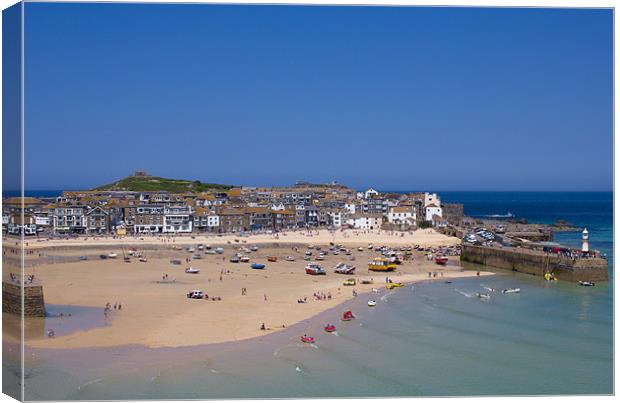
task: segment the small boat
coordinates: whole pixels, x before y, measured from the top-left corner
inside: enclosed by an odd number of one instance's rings
[[[336,266],[334,268],[334,272],[340,274],[345,274],[349,275],[353,273],[356,269],[355,266],[351,266],[341,262]]]
[[[474,294],[480,299],[484,299],[487,300],[491,298],[492,297],[488,294],[484,293],[478,293]]]
[[[341,320],[344,321],[350,321],[354,319],[355,319],[355,315],[351,312],[353,311],[348,311],[344,312]]]
[[[234,255],[230,257],[229,261],[232,263],[239,263],[240,260],[238,255]]]
[[[112,252],[108,254],[107,257],[113,259],[111,258],[116,258],[118,255],[116,253]]]
[[[547,281],[558,281],[558,278],[555,276],[549,273],[545,273],[544,278]]]
[[[323,261],[325,260],[325,255],[323,254],[319,254],[316,258],[316,260]]]
[[[141,257],[140,259],[139,257],[139,262],[147,262],[147,258],[145,257]]]
[[[191,267],[189,267],[185,269],[185,273],[192,274],[197,274],[201,271],[199,269]]]
[[[374,281],[371,279],[363,279],[359,282],[361,282],[361,284],[373,284]]]
[[[315,343],[315,338],[310,336],[301,336],[301,341],[304,343]]]
[[[403,284],[401,283],[387,283],[386,286],[386,288],[391,290],[392,289],[400,287],[403,287]]]
[[[582,286],[595,286],[595,283],[594,282],[586,281],[579,281],[579,284]]]
[[[369,300],[368,302],[368,306],[371,307],[375,307],[377,304],[375,300]]]
[[[211,245],[209,244],[207,244],[203,247],[207,250],[210,250],[211,249]]]
[[[439,265],[446,265],[448,261],[448,258],[444,256],[438,255],[435,259],[435,263]]]
[[[224,253],[224,249],[220,247],[219,247],[215,249],[215,252],[218,254],[222,254]]]
[[[336,326],[332,324],[327,324],[324,328],[325,331],[329,333],[334,332],[336,330]]]
[[[309,263],[305,268],[306,274],[313,275],[324,275],[327,273],[326,272],[322,267],[315,263]]]
[[[251,251],[258,251],[258,247],[256,245],[252,245],[250,248]]]
[[[198,244],[197,247],[198,250],[202,250],[204,249],[204,245],[202,244]]]
[[[208,254],[213,255],[211,254],[215,254],[217,253],[213,250],[207,250],[206,249],[205,254]]]
[[[344,286],[355,286],[356,284],[356,279],[352,278],[345,280],[343,283]]]
[[[187,250],[187,252],[192,253],[196,252],[195,251],[195,248],[191,247],[190,246]]]
[[[249,256],[242,256],[239,258],[240,262],[242,262],[246,263],[250,261],[250,260]]]
[[[267,261],[272,262],[277,262],[277,257],[275,256],[268,256],[267,259]]]
[[[202,255],[198,254],[195,254],[191,257],[194,259],[202,259]]]
[[[312,251],[308,250],[305,252],[305,255],[309,256],[312,255]]]
[[[80,256],[79,259],[81,261],[86,261],[88,259],[87,256]]]
[[[131,260],[129,256],[125,256],[123,259],[125,263],[131,263]]]
[[[175,265],[179,265],[181,264],[181,260],[177,259],[172,259],[171,258],[170,263]]]
[[[520,288],[507,288],[502,290],[502,293],[507,294],[514,293],[518,293],[520,292]]]
[[[368,249],[371,250],[373,249],[373,244],[368,244]]]
[[[264,266],[266,265],[257,263],[253,263],[249,266],[253,269],[263,269],[266,267]]]
[[[360,246],[359,248],[358,246],[358,251],[362,252],[363,250],[364,249]]]
[[[285,259],[287,261],[295,261],[295,258],[292,256],[286,256]]]

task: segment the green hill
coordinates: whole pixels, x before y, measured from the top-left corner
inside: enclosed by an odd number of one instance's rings
[[[178,179],[170,179],[146,175],[133,175],[109,184],[98,187],[92,190],[111,190],[134,191],[166,191],[172,193],[195,192],[193,193],[203,192],[211,190],[218,190],[225,191],[230,189],[234,186],[219,184],[203,183],[198,180],[194,181]]]

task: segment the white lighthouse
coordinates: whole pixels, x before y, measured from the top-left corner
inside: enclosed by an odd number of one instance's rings
[[[586,254],[589,253],[589,234],[586,227],[583,231],[582,234],[582,253]]]

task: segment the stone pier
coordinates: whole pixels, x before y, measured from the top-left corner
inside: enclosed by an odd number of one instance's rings
[[[24,317],[45,317],[45,307],[43,289],[42,284],[28,284],[24,286]],[[22,289],[20,285],[9,281],[3,281],[2,286],[2,309],[3,313],[22,315]]]

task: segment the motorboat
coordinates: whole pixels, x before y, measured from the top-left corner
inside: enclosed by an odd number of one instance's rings
[[[240,260],[238,255],[234,255],[230,257],[229,261],[232,263],[239,263]]]
[[[325,255],[323,254],[319,254],[316,258],[316,260],[320,261],[324,261],[325,259]]]
[[[332,324],[327,324],[324,328],[325,331],[329,333],[336,331],[336,326]]]
[[[326,271],[319,265],[311,262],[312,263],[307,264],[305,268],[306,274],[313,275],[326,275]]]
[[[363,279],[359,282],[362,284],[373,284],[373,282],[374,282],[372,278],[370,279]]]
[[[502,290],[502,293],[507,294],[514,293],[518,293],[520,292],[520,288],[507,288]]]
[[[277,257],[275,256],[268,256],[267,259],[267,261],[272,262],[277,262]]]
[[[147,262],[147,258],[145,257],[141,257],[140,259],[139,257],[139,262]]]
[[[258,247],[256,245],[252,245],[250,248],[250,250],[254,252],[254,251],[258,251]]]
[[[253,269],[265,269],[265,265],[263,264],[257,263],[253,263],[249,266]]]
[[[239,258],[240,262],[242,262],[246,263],[250,261],[250,260],[249,256],[247,256],[243,255],[245,256],[240,256]]]
[[[390,290],[395,288],[402,287],[403,287],[403,284],[401,283],[393,283],[391,282],[386,284],[386,288]]]
[[[356,283],[356,279],[352,278],[345,280],[343,283],[344,286],[355,286],[357,282]]]
[[[435,257],[435,263],[439,265],[446,265],[448,261],[448,257],[439,255]]]
[[[301,341],[304,343],[311,343],[309,344],[315,343],[315,338],[310,336],[304,336],[306,335],[302,336],[301,337]]]
[[[196,252],[195,251],[195,248],[191,247],[189,247],[188,249],[187,247],[187,252],[192,253]]]
[[[197,274],[201,271],[198,269],[193,267],[189,267],[185,269],[185,273],[190,274]]]
[[[295,261],[295,258],[292,256],[286,256],[285,259],[287,261]]]
[[[112,259],[117,257],[118,256],[117,253],[112,252],[108,254],[107,257],[107,258],[111,258]]]
[[[215,249],[216,254],[222,254],[224,253],[224,249],[220,247],[219,247]]]
[[[369,300],[368,303],[367,303],[369,307],[375,307],[377,304],[375,300]]]
[[[208,254],[213,255],[211,254],[215,254],[217,253],[213,250],[207,250],[206,249],[205,254]]]
[[[177,259],[172,259],[171,258],[170,263],[174,265],[179,265],[181,264],[181,260]]]
[[[191,257],[194,259],[202,259],[202,255],[198,254],[195,254]]]
[[[558,278],[556,276],[549,273],[545,273],[544,275],[544,279],[547,281],[558,281]]]
[[[194,299],[203,299],[204,297],[204,292],[200,290],[192,290],[194,291],[190,291],[187,295],[187,298]]]
[[[363,249],[360,245],[360,248],[359,246],[357,250],[361,252],[363,251]]]
[[[492,297],[489,294],[485,293],[478,293],[474,294],[480,299],[488,300]]]
[[[344,321],[350,321],[354,319],[355,319],[355,315],[351,312],[353,311],[348,311],[344,312],[341,320]]]
[[[579,281],[579,284],[582,286],[595,286],[595,283],[594,282],[586,281]]]
[[[198,250],[204,250],[204,245],[202,244],[198,244],[197,247]]]
[[[311,250],[307,250],[305,253],[305,255],[309,256],[312,255],[312,251]]]
[[[389,262],[389,260],[384,258],[374,258],[368,265],[368,269],[372,271],[392,271],[396,269],[396,264],[394,263]]]
[[[340,274],[345,274],[349,275],[353,273],[356,269],[355,266],[351,266],[341,262],[336,266],[334,268],[334,272]]]

